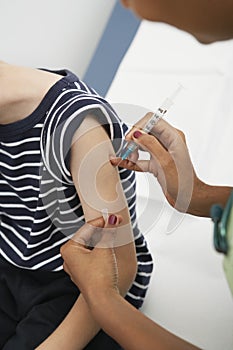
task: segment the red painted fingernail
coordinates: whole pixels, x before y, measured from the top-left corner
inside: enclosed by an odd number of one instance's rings
[[[134,138],[136,138],[136,139],[140,137],[142,134],[140,131],[135,131],[133,134]]]
[[[111,225],[115,225],[117,221],[117,217],[116,216],[112,214],[113,215],[110,215],[108,219],[108,223]]]

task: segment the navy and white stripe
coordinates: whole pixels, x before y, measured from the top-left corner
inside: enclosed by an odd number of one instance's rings
[[[60,248],[78,228],[82,226],[84,222],[83,210],[70,173],[69,165],[72,137],[87,113],[94,112],[99,122],[103,124],[111,139],[116,152],[118,153],[122,146],[122,139],[127,127],[119,119],[109,104],[89,87],[69,71],[61,71],[60,74],[65,76],[50,89],[36,110],[28,117],[18,122],[0,126],[0,215],[1,219],[0,228],[0,253],[6,260],[15,265],[25,269],[55,271],[61,270],[63,262],[60,253]],[[140,307],[146,292],[152,270],[152,259],[143,236],[137,228],[135,207],[136,195],[135,173],[123,169],[119,171],[123,188],[127,199],[135,237],[135,242],[138,260],[138,272],[135,282],[127,296],[128,300],[136,306]]]

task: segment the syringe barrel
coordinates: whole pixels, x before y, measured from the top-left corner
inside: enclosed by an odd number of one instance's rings
[[[128,156],[138,148],[138,146],[134,141],[130,141],[127,146],[127,148],[122,156],[122,160],[126,159]]]
[[[127,144],[127,149],[128,149],[132,152],[136,150],[138,146],[134,141],[130,141],[128,145]]]
[[[144,132],[149,133],[152,129],[163,116],[163,115],[167,112],[160,109],[158,109],[157,112],[156,111],[148,121],[144,127],[143,130]]]

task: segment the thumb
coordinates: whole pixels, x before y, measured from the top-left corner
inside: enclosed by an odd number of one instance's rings
[[[111,241],[112,243],[112,238],[113,234],[115,231],[114,227],[117,227],[120,223],[122,221],[122,217],[119,215],[116,215],[112,214],[108,216],[107,223],[103,217],[101,217],[97,218],[86,223],[80,228],[72,238],[72,242],[73,240],[81,246],[85,246],[91,248],[95,247],[102,239],[102,243],[103,243],[104,237],[108,237],[104,239],[107,241]]]
[[[103,248],[113,248],[114,246],[115,239],[117,234],[117,227],[121,224],[122,220],[122,216],[113,214],[110,214],[107,219],[105,225],[105,227],[100,229],[92,236],[92,240],[91,241],[92,247]]]
[[[96,218],[85,223],[75,234],[72,238],[72,240],[80,244],[81,245],[87,245],[89,244],[92,237],[98,230],[98,228],[102,228],[106,225],[105,220],[103,216]]]
[[[118,158],[111,157],[110,161],[113,166],[119,166],[120,168],[124,168],[130,170],[140,172],[148,172],[149,170],[149,160],[138,160],[135,162],[132,161],[127,159],[123,160],[122,159],[118,157]]]

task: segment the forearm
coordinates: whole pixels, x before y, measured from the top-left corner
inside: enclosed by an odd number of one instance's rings
[[[134,244],[133,242],[114,249],[117,261],[118,271],[118,287],[121,295],[124,297],[135,279],[135,277],[137,270],[137,263]]]
[[[58,348],[63,348],[69,350],[81,350],[91,341],[101,328],[94,318],[85,300],[81,294],[66,317],[58,327],[36,350],[55,350]],[[118,263],[119,275],[119,279],[118,283],[119,289],[122,295],[126,294],[134,279],[136,271],[136,263],[134,245],[135,244],[131,243],[115,249]]]
[[[188,213],[193,215],[206,217],[210,217],[210,210],[212,205],[215,204],[219,204],[223,206],[224,207],[226,203],[233,188],[232,187],[224,186],[212,186],[199,181],[197,185],[194,188],[193,196],[191,202],[190,206],[188,210]]]
[[[94,320],[89,308],[87,305],[85,300],[82,295],[80,295],[70,311],[62,322],[58,327],[36,350],[55,350],[59,349],[74,350],[80,350],[84,348],[89,342],[98,332],[100,328],[96,321]]]
[[[152,350],[156,349],[159,350],[194,350],[198,348],[177,337],[159,326],[136,309],[126,301],[118,294],[113,291],[112,292],[93,297],[91,292],[88,297],[88,303],[94,317],[107,334],[108,334],[113,338],[126,350],[139,350],[143,349]]]

